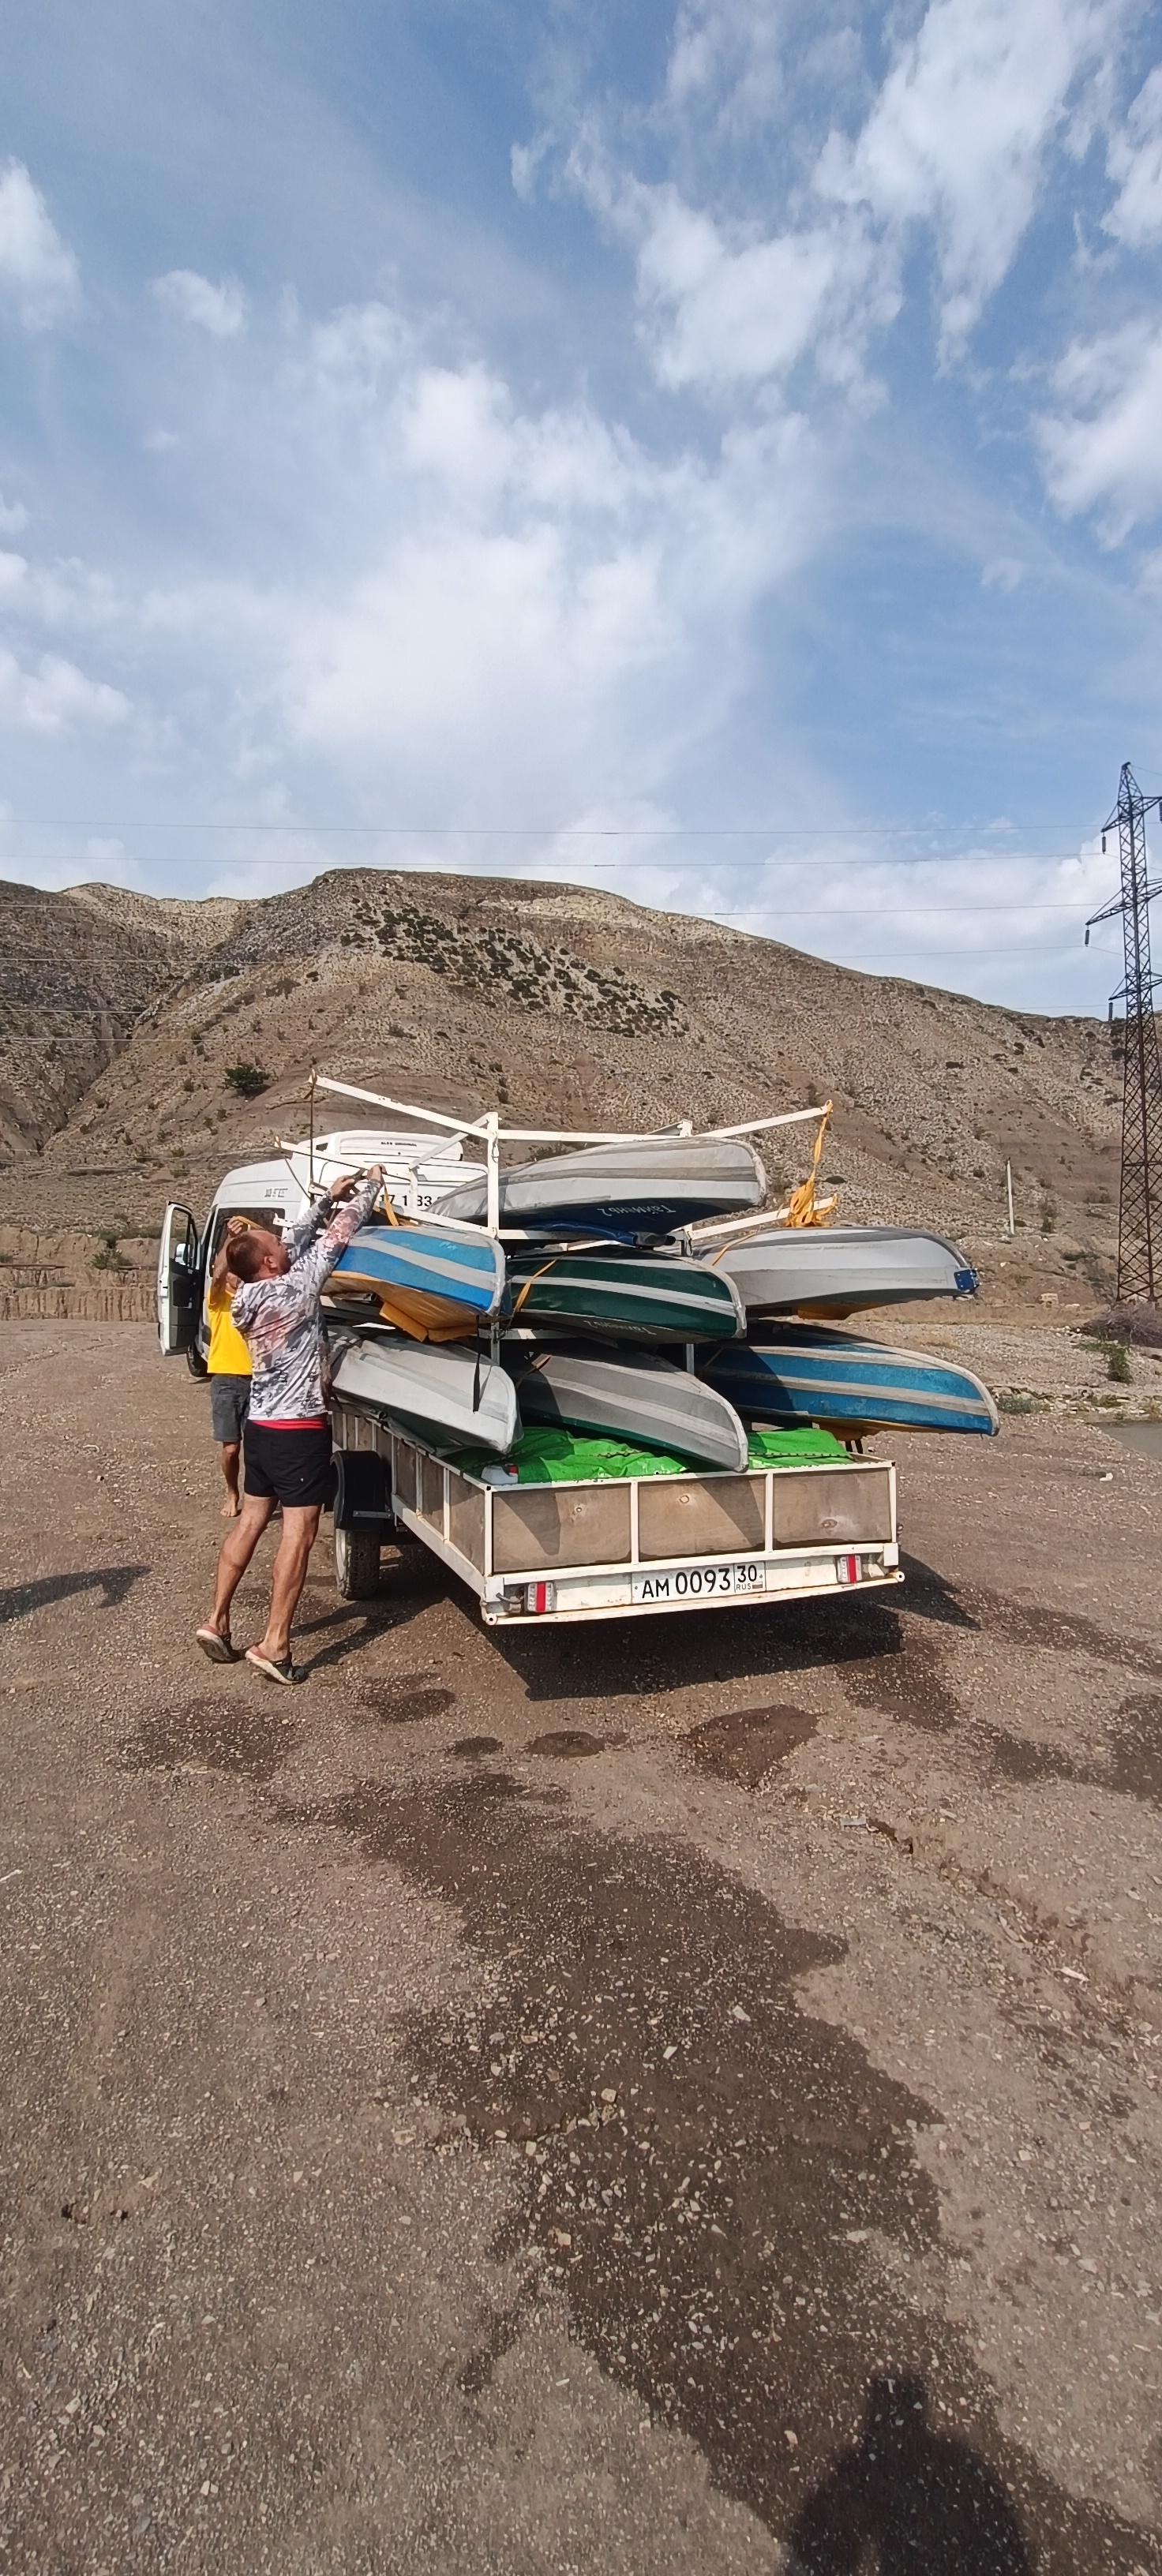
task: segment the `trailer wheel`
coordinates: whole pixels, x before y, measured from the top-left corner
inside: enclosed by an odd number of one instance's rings
[[[335,1570],[338,1591],[344,1599],[366,1599],[375,1596],[379,1586],[381,1541],[379,1531],[336,1527],[334,1535]]]
[[[199,1380],[205,1379],[208,1374],[207,1361],[195,1342],[190,1344],[185,1351],[186,1364],[191,1376]]]

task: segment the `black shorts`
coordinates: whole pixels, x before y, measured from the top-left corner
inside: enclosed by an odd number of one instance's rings
[[[285,1510],[324,1506],[330,1501],[333,1478],[331,1426],[278,1428],[247,1421],[246,1425],[243,1442],[244,1492],[251,1497],[277,1500]]]

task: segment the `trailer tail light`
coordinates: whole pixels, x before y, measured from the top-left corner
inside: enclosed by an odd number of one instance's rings
[[[553,1587],[545,1581],[529,1582],[526,1588],[526,1612],[531,1613],[542,1613],[554,1606],[551,1598]]]
[[[836,1570],[838,1583],[845,1585],[853,1585],[858,1582],[860,1573],[859,1558],[853,1554],[847,1554],[836,1559]]]

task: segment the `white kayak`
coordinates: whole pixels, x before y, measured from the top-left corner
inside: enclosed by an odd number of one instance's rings
[[[764,1170],[756,1151],[742,1139],[665,1135],[550,1155],[532,1163],[509,1167],[500,1173],[500,1222],[509,1229],[602,1236],[629,1242],[656,1240],[697,1221],[760,1208],[765,1194]],[[474,1181],[444,1197],[440,1214],[479,1223],[486,1218],[486,1191],[482,1181]]]
[[[540,1351],[531,1356],[510,1346],[506,1356],[514,1375],[522,1421],[561,1424],[636,1441],[713,1468],[742,1471],[748,1465],[748,1440],[742,1423],[726,1396],[666,1360],[635,1355],[632,1359],[565,1350]]]
[[[334,1372],[334,1392],[368,1406],[439,1446],[483,1446],[504,1455],[521,1433],[516,1393],[511,1375],[469,1345],[403,1342],[385,1334],[359,1337],[345,1349]]]
[[[976,1293],[977,1274],[954,1244],[939,1235],[892,1227],[786,1227],[732,1240],[719,1251],[709,1250],[703,1256],[709,1267],[731,1279],[749,1312],[801,1312],[839,1317],[867,1308],[946,1297],[960,1298]]]

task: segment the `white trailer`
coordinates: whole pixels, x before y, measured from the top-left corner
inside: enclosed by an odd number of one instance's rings
[[[895,1467],[890,1461],[860,1457],[755,1469],[536,1485],[467,1473],[423,1438],[361,1400],[342,1396],[333,1407],[336,1477],[333,1507],[336,1580],[344,1598],[369,1598],[378,1587],[382,1546],[404,1533],[428,1548],[475,1595],[488,1627],[658,1615],[699,1608],[727,1609],[900,1584]],[[163,1355],[184,1352],[195,1375],[205,1371],[207,1280],[230,1215],[240,1212],[278,1228],[302,1215],[317,1190],[350,1169],[382,1162],[392,1200],[401,1214],[420,1214],[479,1168],[462,1160],[465,1139],[480,1144],[494,1222],[500,1129],[495,1115],[469,1126],[429,1116],[443,1135],[352,1128],[288,1147],[279,1159],[230,1171],[219,1187],[203,1227],[181,1201],[166,1208],[159,1257],[156,1312]],[[403,1106],[339,1083],[319,1086],[386,1109]]]
[[[894,1464],[865,1458],[761,1468],[741,1474],[706,1472],[565,1484],[496,1486],[449,1462],[411,1432],[344,1398],[333,1409],[339,1484],[335,1508],[337,1578],[346,1597],[367,1597],[378,1585],[381,1545],[394,1525],[421,1541],[475,1594],[486,1626],[556,1623],[748,1605],[900,1583]]]

